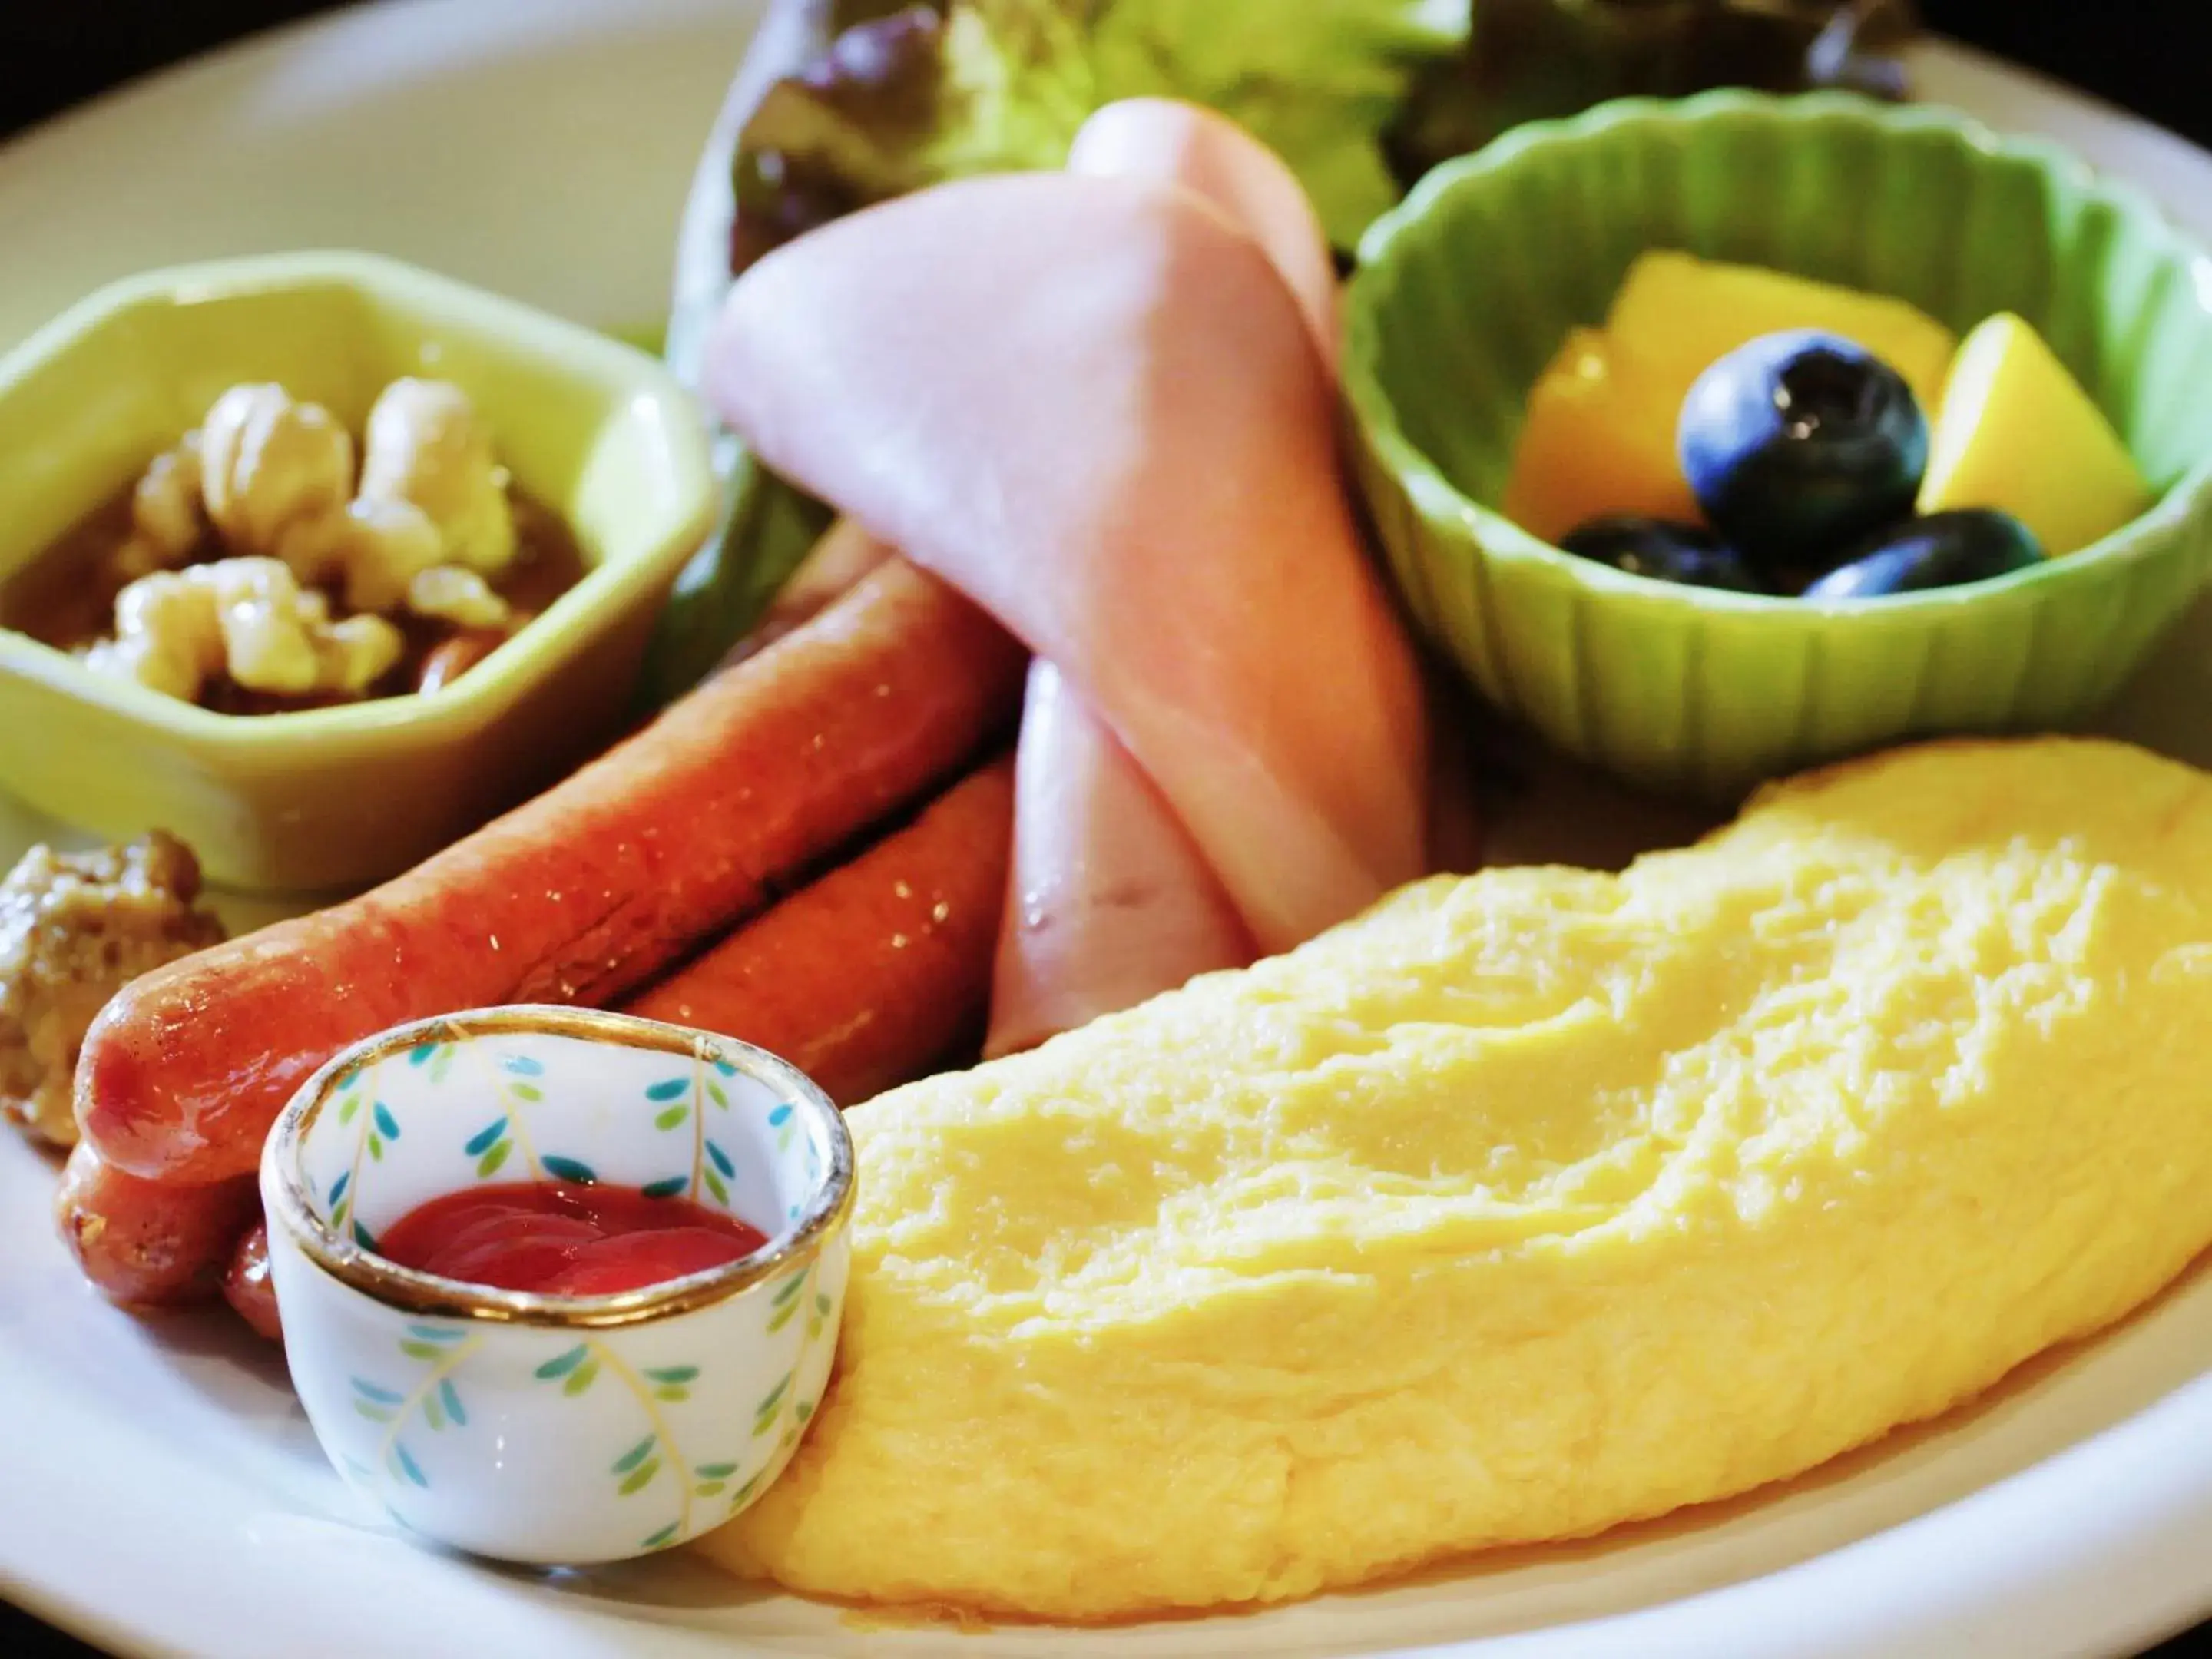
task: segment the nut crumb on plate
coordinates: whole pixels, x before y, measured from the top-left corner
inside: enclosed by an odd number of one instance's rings
[[[158,830],[127,845],[79,853],[58,853],[43,844],[31,848],[0,884],[0,1115],[20,1121],[34,1138],[66,1148],[77,1140],[70,1084],[87,1028],[111,996],[133,978],[222,939],[225,930],[216,917],[193,908],[201,885],[198,860],[185,843]]]

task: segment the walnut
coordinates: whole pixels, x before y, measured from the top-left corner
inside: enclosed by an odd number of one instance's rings
[[[222,671],[224,659],[221,630],[208,595],[181,574],[156,573],[131,580],[117,597],[115,636],[92,646],[83,659],[95,672],[137,680],[152,690],[186,701],[196,701],[207,678]]]
[[[277,559],[228,558],[131,582],[117,599],[115,637],[94,647],[86,659],[96,671],[123,676],[185,701],[197,701],[209,679],[223,674],[248,690],[284,696],[359,696],[399,660],[405,642],[397,628],[380,617],[356,616],[333,623],[324,595],[301,587],[289,568]]]
[[[310,580],[323,562],[331,525],[352,494],[355,451],[352,437],[330,412],[319,405],[295,400],[282,386],[266,383],[233,386],[209,410],[202,430],[203,497],[209,517],[233,555],[277,556]]]
[[[405,501],[420,508],[436,526],[445,543],[441,562],[454,563],[489,576],[505,568],[515,556],[517,539],[506,473],[496,463],[489,434],[465,393],[449,382],[404,377],[388,385],[368,416],[359,495],[363,501]]]
[[[511,608],[477,572],[457,565],[442,565],[418,573],[408,585],[407,607],[419,617],[448,623],[465,629],[500,629],[512,618]]]
[[[440,563],[444,553],[444,539],[429,516],[410,501],[396,498],[379,500],[364,497],[352,501],[333,538],[334,563],[342,577],[344,603],[350,611],[387,614],[404,605],[411,583],[421,574]]]
[[[445,381],[405,378],[387,386],[370,413],[357,492],[353,438],[329,410],[269,383],[234,386],[213,404],[198,431],[150,465],[132,495],[132,533],[115,556],[114,572],[125,583],[116,602],[116,635],[85,653],[92,666],[191,702],[221,675],[247,690],[285,696],[360,696],[400,659],[405,641],[388,617],[403,611],[469,631],[506,629],[514,613],[485,578],[509,566],[519,549],[514,513],[487,433],[465,393]],[[225,554],[209,564],[189,562],[213,539]],[[332,621],[331,597],[354,615]]]
[[[155,457],[133,488],[131,507],[132,532],[114,556],[114,574],[125,581],[155,570],[175,568],[187,562],[201,546],[209,529],[203,502],[203,470],[199,434],[195,430],[171,449]]]
[[[362,497],[352,502],[330,543],[335,574],[342,580],[345,607],[357,612],[389,614],[403,608],[419,617],[465,628],[499,628],[509,622],[510,608],[479,573],[461,564],[444,562],[447,547],[438,528],[422,509],[406,499]]]

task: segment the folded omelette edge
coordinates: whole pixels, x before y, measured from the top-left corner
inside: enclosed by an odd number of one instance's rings
[[[1931,744],[1815,774],[1767,792],[1729,830],[1614,875],[1527,868],[1422,882],[1291,954],[1210,977],[1019,1056],[896,1091],[851,1113],[862,1174],[840,1370],[790,1468],[756,1505],[701,1546],[732,1571],[836,1598],[1084,1621],[1279,1600],[1355,1583],[1488,1546],[1575,1537],[1780,1480],[1978,1393],[2040,1349],[2109,1324],[2170,1282],[2212,1239],[2212,778],[2115,743],[2049,739]]]

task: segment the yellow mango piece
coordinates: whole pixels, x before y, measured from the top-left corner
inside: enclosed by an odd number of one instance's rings
[[[1761,335],[1794,329],[1819,329],[1853,340],[1894,367],[1931,413],[1936,409],[1957,343],[1950,330],[1906,302],[1753,267],[1706,261],[1673,250],[1656,250],[1638,257],[1614,299],[1603,330],[1574,330],[1533,389],[1501,510],[1528,532],[1551,542],[1601,514],[1633,513],[1695,523],[1703,519],[1679,467],[1675,434],[1681,405],[1696,380],[1714,361]]]
[[[1632,355],[1617,351],[1595,331],[1579,328],[1571,333],[1533,389],[1501,509],[1513,521],[1541,539],[1555,542],[1587,520],[1609,514],[1635,514],[1694,523],[1702,518],[1677,461],[1674,432],[1681,397],[1655,380]]]
[[[2051,558],[2077,551],[2129,522],[2150,506],[2153,494],[2113,427],[2033,327],[2016,315],[2000,313],[1972,330],[1955,356],[1931,435],[1930,458],[1917,506],[1923,514],[1975,507],[2009,512],[2034,533]]]
[[[1847,337],[1886,362],[1903,377],[1933,418],[1958,341],[1950,330],[1910,303],[1770,270],[1705,260],[1675,250],[1655,250],[1638,256],[1615,296],[1604,330],[1610,343],[1645,360],[1654,377],[1653,396],[1672,398],[1675,412],[1698,375],[1717,359],[1759,337],[1787,330],[1815,329]]]

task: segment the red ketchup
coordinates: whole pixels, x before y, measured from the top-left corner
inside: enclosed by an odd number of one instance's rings
[[[380,1234],[377,1253],[404,1267],[489,1287],[564,1296],[602,1295],[638,1289],[740,1260],[767,1243],[763,1233],[733,1217],[681,1197],[654,1197],[623,1186],[542,1181],[479,1185],[432,1200],[405,1213]]]

